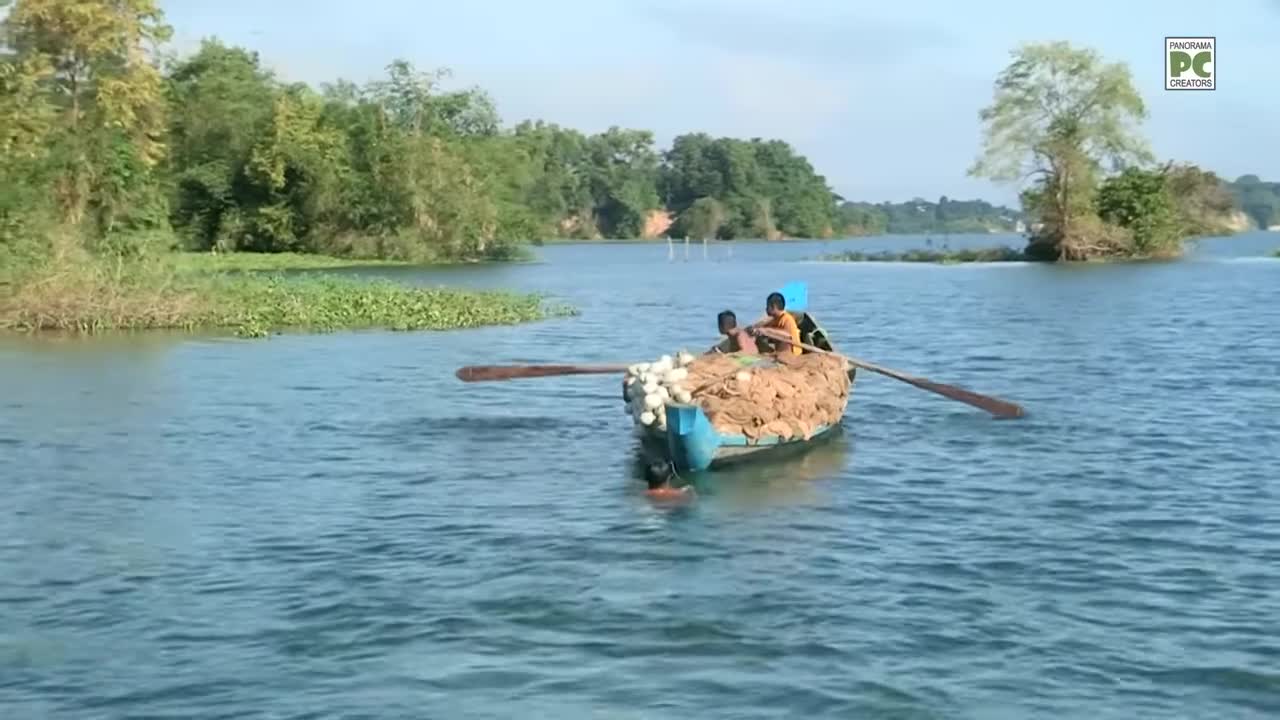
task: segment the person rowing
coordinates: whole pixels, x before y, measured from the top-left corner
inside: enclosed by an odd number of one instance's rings
[[[751,326],[746,332],[754,334],[757,329],[764,327],[779,331],[787,334],[791,340],[790,348],[778,348],[776,352],[781,353],[789,352],[794,355],[802,354],[800,329],[796,319],[791,313],[786,311],[785,297],[781,293],[773,292],[766,299],[766,319]]]
[[[758,354],[758,348],[751,334],[746,329],[738,327],[736,315],[730,310],[724,310],[718,314],[717,320],[719,332],[726,338],[711,348],[710,352],[729,353],[737,352],[749,354]]]

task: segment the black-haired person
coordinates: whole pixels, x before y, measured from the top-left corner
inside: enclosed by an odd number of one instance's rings
[[[681,503],[692,501],[697,496],[691,485],[678,488],[672,487],[670,483],[675,476],[675,472],[669,463],[661,462],[654,462],[646,466],[645,475],[647,485],[646,496],[655,501]]]
[[[754,340],[750,335],[747,330],[738,326],[736,316],[730,309],[718,313],[717,322],[719,333],[726,338],[711,349],[711,352],[731,353],[736,352],[751,354],[758,354],[758,349]]]
[[[766,300],[766,313],[769,318],[762,326],[787,334],[791,340],[789,350],[791,354],[796,355],[802,354],[800,329],[794,316],[786,310],[785,299],[781,293],[775,292],[769,295]],[[788,348],[779,346],[778,353],[787,352]],[[789,344],[778,341],[777,345],[785,345]]]

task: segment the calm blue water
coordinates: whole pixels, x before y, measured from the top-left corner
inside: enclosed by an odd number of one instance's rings
[[[415,282],[536,289],[580,306],[582,316],[520,327],[446,333],[348,333],[255,341],[158,335],[77,341],[0,339],[0,718],[622,718],[929,717],[1264,718],[1280,713],[1280,261],[1260,257],[1280,246],[1274,232],[1208,243],[1182,263],[1094,268],[792,263],[849,243],[717,246],[669,261],[662,246],[557,246],[541,250],[542,264],[435,271],[379,270]],[[616,379],[592,377],[465,385],[452,376],[459,364],[524,361],[636,361],[713,341],[716,310],[756,314],[768,290],[790,280],[808,280],[815,312],[843,349],[871,361],[1022,402],[1031,415],[1007,422],[878,376],[860,374],[842,436],[791,461],[698,481],[702,499],[685,511],[662,511],[644,502]],[[919,239],[858,241],[869,250],[925,244]],[[992,244],[982,237],[947,239],[952,247]]]

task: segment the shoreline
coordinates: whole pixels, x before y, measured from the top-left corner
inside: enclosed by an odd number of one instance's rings
[[[983,237],[1007,235],[1022,235],[1014,231],[989,233],[982,232],[930,233],[885,233],[870,235],[857,235],[805,238],[799,237],[771,240],[760,238],[749,238],[729,240],[706,240],[708,246],[738,244],[765,244],[774,245],[810,242],[838,242],[883,239],[887,238],[974,237]],[[569,239],[544,240],[530,243],[532,248],[556,245],[634,245],[638,244],[665,245],[669,242],[666,238],[640,239],[599,239],[591,240]],[[700,246],[703,241],[690,238],[689,247]],[[684,245],[684,239],[672,239],[671,244],[677,247]]]
[[[358,261],[320,256],[245,254],[215,255],[167,254],[148,261],[110,262],[83,258],[15,273],[0,283],[0,335],[91,335],[159,331],[230,333],[244,338],[286,333],[314,333],[368,329],[441,331],[521,324],[577,315],[576,308],[548,302],[543,295],[508,291],[418,287],[388,280],[329,275],[322,271],[354,267],[413,267],[409,264],[392,261]]]

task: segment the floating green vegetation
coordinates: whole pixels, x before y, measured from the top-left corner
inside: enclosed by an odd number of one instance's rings
[[[184,273],[215,272],[248,272],[331,269],[348,267],[385,266],[396,266],[406,264],[394,260],[340,258],[322,255],[297,253],[259,253],[243,252],[221,253],[199,252],[172,253],[168,260],[176,271]]]
[[[386,281],[365,281],[332,277],[286,278],[272,276],[252,278],[219,278],[211,286],[217,299],[206,316],[204,325],[235,328],[241,335],[262,336],[274,330],[303,329],[314,331],[380,327],[395,330],[446,330],[515,324],[539,320],[550,316],[576,314],[573,310],[563,307],[547,307],[540,296],[494,291],[473,291],[410,287]]]
[[[841,262],[906,262],[948,264],[1002,262],[1024,262],[1029,260],[1028,256],[1022,251],[1004,247],[964,250],[911,250],[899,253],[887,252],[869,253],[854,251],[825,255],[819,258],[824,261]]]
[[[396,330],[446,330],[521,323],[577,313],[568,307],[547,307],[540,296],[530,294],[413,287],[388,281],[322,276],[178,273],[164,263],[87,263],[65,264],[0,285],[0,330],[95,332],[118,330],[174,329],[230,329],[243,336],[257,337],[284,330],[327,331],[362,328],[384,328]]]

